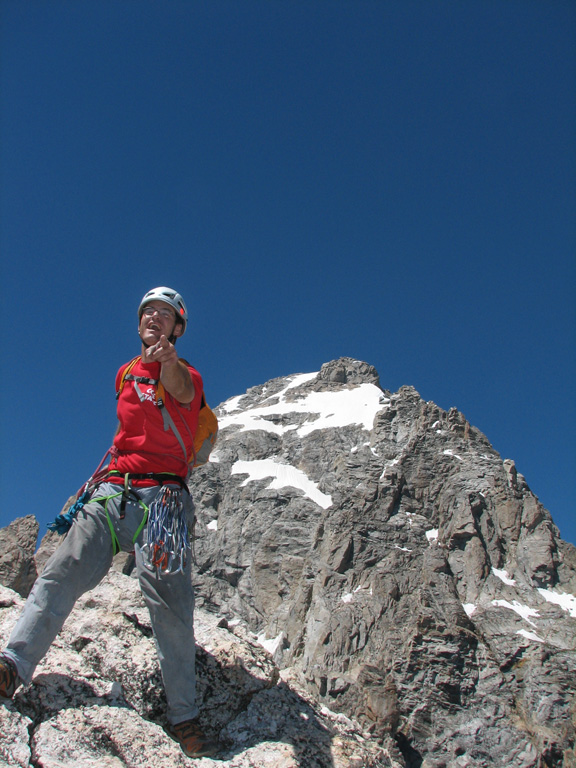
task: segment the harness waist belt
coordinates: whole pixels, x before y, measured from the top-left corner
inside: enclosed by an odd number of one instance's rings
[[[130,483],[139,481],[151,485],[163,485],[171,483],[176,483],[182,488],[187,490],[185,479],[179,476],[168,473],[127,473],[123,474],[117,471],[112,471],[103,479],[114,484],[125,485],[127,481]]]

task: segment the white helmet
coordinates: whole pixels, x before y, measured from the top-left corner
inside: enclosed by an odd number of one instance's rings
[[[168,304],[173,307],[176,312],[177,317],[182,324],[182,336],[184,333],[187,325],[188,315],[185,303],[181,295],[172,289],[164,286],[153,289],[146,293],[141,302],[138,309],[138,318],[141,319],[142,313],[145,306],[152,301],[157,300]]]

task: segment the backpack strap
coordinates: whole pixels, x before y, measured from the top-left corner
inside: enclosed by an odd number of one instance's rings
[[[116,399],[118,399],[123,388],[126,379],[140,358],[142,356],[137,356],[130,361],[124,368],[122,373],[118,391],[116,393]]]
[[[123,381],[134,381],[139,383],[150,384],[155,386],[159,384],[159,380],[147,377],[141,376],[136,376],[132,374],[126,374]]]
[[[183,453],[186,462],[189,462],[188,456],[184,442],[180,433],[176,426],[172,417],[162,400],[158,400],[158,407],[160,408],[163,419],[164,426],[164,430],[167,431],[171,429],[178,441]]]

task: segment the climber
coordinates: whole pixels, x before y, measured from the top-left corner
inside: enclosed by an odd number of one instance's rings
[[[69,532],[36,581],[4,651],[0,655],[0,697],[10,699],[21,684],[30,684],[35,668],[47,651],[79,597],[97,585],[109,570],[114,555],[121,550],[134,553],[140,587],[150,615],[167,700],[166,731],[189,757],[213,756],[218,751],[218,743],[205,735],[196,721],[199,713],[195,698],[195,652],[189,530],[193,522],[193,505],[185,482],[204,387],[199,372],[177,356],[175,342],[185,333],[188,317],[182,296],[167,287],[158,287],[146,293],[139,306],[138,316],[141,351],[128,376],[124,365],[116,376],[118,428],[112,445],[109,464],[84,491],[83,500],[76,509]],[[171,563],[165,553],[158,553],[151,522],[160,518],[170,520],[175,537],[170,546],[178,548]]]

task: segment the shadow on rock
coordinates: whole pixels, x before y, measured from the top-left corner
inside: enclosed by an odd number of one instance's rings
[[[292,763],[305,768],[335,768],[332,754],[333,740],[338,734],[325,723],[311,705],[275,676],[266,686],[261,677],[253,677],[242,664],[222,664],[200,647],[197,652],[197,667],[200,704],[200,722],[207,732],[220,738],[223,748],[222,758],[229,760],[256,747],[268,744],[269,748],[280,743],[291,747]]]
[[[207,733],[220,739],[222,746],[219,763],[250,768],[266,764],[273,758],[276,768],[342,768],[352,766],[367,768],[386,768],[390,764],[375,744],[359,745],[359,732],[321,713],[279,678],[271,660],[264,654],[257,656],[259,671],[255,676],[231,654],[229,660],[220,658],[198,646],[196,657],[200,722]],[[35,760],[50,752],[59,765],[67,766],[69,759],[120,757],[135,765],[143,765],[155,756],[148,749],[159,749],[159,740],[165,739],[164,748],[174,750],[174,745],[160,731],[165,722],[165,700],[162,685],[153,686],[155,693],[154,701],[147,700],[137,686],[147,681],[131,681],[131,688],[122,680],[84,679],[56,672],[41,672],[6,705],[9,710],[30,720],[31,756]]]
[[[102,689],[101,681],[91,681],[59,673],[42,673],[37,675],[29,686],[20,689],[16,694],[12,702],[5,702],[5,706],[12,707],[22,715],[30,719],[34,725],[53,718],[62,710],[83,708],[93,706],[108,706],[124,708],[131,708],[123,694],[122,686],[116,682],[108,686],[108,693]]]

